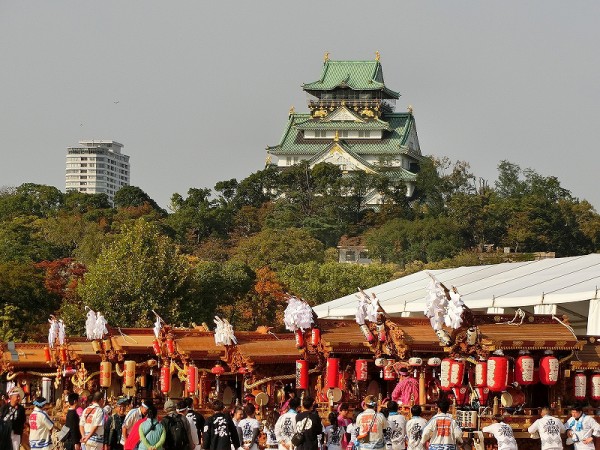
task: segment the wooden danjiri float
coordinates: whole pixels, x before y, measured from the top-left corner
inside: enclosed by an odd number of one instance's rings
[[[503,414],[519,440],[519,448],[539,448],[539,441],[531,439],[527,429],[538,417],[541,406],[550,405],[560,419],[567,420],[569,406],[579,402],[587,403],[591,415],[600,407],[600,343],[594,336],[575,337],[566,317],[535,316],[518,311],[516,315],[473,314],[462,302],[458,293],[433,280],[429,292],[427,317],[389,317],[374,296],[360,291],[355,320],[320,320],[303,300],[290,296],[285,314],[286,333],[273,333],[267,325],[251,332],[234,332],[228,321],[217,318],[214,332],[205,325],[193,328],[170,327],[158,317],[154,328],[112,328],[97,314],[90,310],[87,337],[67,337],[61,322],[52,317],[48,343],[0,343],[0,381],[4,392],[16,385],[24,389],[23,401],[29,404],[36,395],[42,394],[56,406],[50,413],[60,421],[66,409],[64,398],[72,390],[86,396],[100,389],[110,401],[123,394],[132,397],[134,405],[149,399],[160,406],[165,400],[192,396],[198,410],[210,413],[210,401],[219,398],[228,406],[253,401],[261,418],[268,409],[280,409],[291,392],[316,397],[320,414],[325,417],[342,402],[356,409],[367,394],[377,395],[382,406],[390,399],[398,401],[407,417],[411,405],[422,405],[425,418],[436,412],[435,402],[444,397],[452,402],[452,411],[465,432],[476,432],[491,422],[492,414]]]

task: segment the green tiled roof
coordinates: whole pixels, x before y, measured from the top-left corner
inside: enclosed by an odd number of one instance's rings
[[[338,142],[336,143],[332,143],[320,152],[312,157],[309,161],[309,165],[313,163],[320,158],[323,154],[328,152],[335,144],[339,145],[341,147],[352,157],[356,159],[356,160],[370,169],[377,170],[373,165],[368,162],[363,158],[358,155],[351,150],[350,150],[348,146],[342,142]]]
[[[379,90],[384,92],[392,98],[398,99],[400,94],[387,88],[384,82],[382,68],[380,62],[376,60],[370,61],[331,61],[329,60],[324,62],[322,74],[320,79],[314,82],[304,84],[303,89],[309,91],[315,91],[330,90],[347,87],[356,90]]]
[[[411,172],[403,168],[395,168],[392,170],[380,171],[381,174],[385,175],[389,178],[394,181],[416,181],[417,174]]]
[[[407,138],[415,122],[412,113],[405,113],[392,113],[383,115],[382,119],[388,123],[391,131],[384,131],[384,139],[348,139],[340,138],[340,142],[344,143],[346,147],[356,154],[361,155],[375,155],[392,156],[402,154],[406,154],[419,159],[419,154],[410,153],[406,146]],[[279,144],[275,146],[267,147],[268,151],[276,156],[295,155],[315,155],[328,148],[332,141],[331,139],[305,139],[302,132],[297,126],[311,120],[310,114],[295,113],[291,115]]]
[[[299,130],[338,130],[342,131],[347,130],[351,131],[354,130],[381,130],[390,131],[392,130],[387,122],[382,121],[378,119],[371,119],[363,122],[345,121],[325,121],[322,119],[310,119],[295,125],[295,128]]]

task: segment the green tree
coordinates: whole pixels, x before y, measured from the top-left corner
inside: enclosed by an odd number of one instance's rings
[[[124,186],[117,191],[114,196],[114,204],[116,208],[140,207],[147,203],[154,209],[162,213],[166,212],[145,192],[140,188],[136,186]]]
[[[60,247],[48,241],[42,233],[43,227],[43,220],[33,216],[18,216],[4,222],[0,228],[0,261],[22,261],[20,262],[31,261],[36,262],[44,260],[52,260],[65,256],[69,256]]]
[[[9,220],[17,216],[26,216],[47,217],[56,213],[63,203],[64,194],[59,190],[52,186],[42,185],[31,183],[25,183],[14,189],[7,189],[0,193],[0,220]]]
[[[314,238],[305,230],[293,228],[279,230],[264,230],[254,236],[241,240],[238,246],[234,251],[234,258],[245,263],[254,270],[267,266],[276,269],[287,264],[296,264],[307,261],[314,261],[321,262],[323,258],[323,246],[320,241]]]
[[[104,313],[109,323],[121,326],[149,326],[153,321],[152,309],[162,316],[166,321],[176,323],[185,318],[180,307],[187,302],[190,291],[190,267],[185,257],[179,253],[174,243],[168,238],[160,234],[159,227],[140,219],[132,224],[124,225],[121,234],[101,252],[95,264],[90,267],[79,287],[79,291],[83,304]],[[82,321],[85,314],[82,309],[77,317],[69,317],[68,321]]]

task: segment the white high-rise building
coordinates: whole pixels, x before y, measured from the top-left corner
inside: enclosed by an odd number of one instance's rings
[[[116,193],[121,187],[130,185],[130,177],[129,156],[122,153],[123,144],[110,140],[92,140],[88,141],[79,141],[79,147],[67,147],[66,178],[66,191],[74,190],[85,193],[106,193],[112,205]]]

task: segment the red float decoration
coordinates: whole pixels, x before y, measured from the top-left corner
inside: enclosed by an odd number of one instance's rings
[[[514,377],[516,382],[520,385],[530,385],[534,384],[534,360],[532,356],[525,354],[518,357],[515,363],[515,370]]]
[[[175,352],[175,344],[174,339],[169,337],[169,338],[166,339],[167,352],[168,350],[169,355],[173,355]]]
[[[303,330],[299,329],[298,328],[295,332],[295,335],[296,347],[299,349],[303,348],[305,344]]]
[[[338,382],[338,386],[337,387],[342,390],[344,390],[346,389],[346,385],[345,372],[339,372]]]
[[[451,365],[450,374],[450,383],[452,387],[458,386],[462,385],[464,376],[465,366],[465,362],[461,360],[453,360]]]
[[[456,405],[458,406],[462,406],[466,404],[468,400],[469,387],[465,385],[460,385],[462,386],[456,386],[452,388],[456,401]]]
[[[334,388],[338,386],[339,370],[339,358],[327,358],[326,369],[326,388]]]
[[[359,381],[367,381],[368,377],[368,361],[364,359],[358,359],[360,360],[356,360],[355,367],[356,380]]]
[[[163,366],[161,369],[160,384],[161,388],[161,392],[164,394],[168,394],[170,390],[171,384],[171,378],[170,367],[168,366]]]
[[[483,405],[487,404],[487,402],[490,390],[488,387],[477,387],[476,386],[475,391],[479,399],[479,403],[483,406]]]
[[[475,386],[480,387],[487,386],[487,361],[479,360],[475,365]]]
[[[579,400],[583,400],[587,398],[587,378],[585,374],[581,372],[577,372],[574,377],[574,395],[575,399]]]
[[[47,347],[44,347],[44,354],[46,363],[50,363],[52,361],[51,354],[49,347],[45,346]]]
[[[61,347],[60,350],[60,359],[63,364],[67,362],[68,360],[68,352],[66,348],[65,347]]]
[[[161,353],[161,347],[160,342],[156,339],[155,339],[152,344],[155,355],[159,356]]]
[[[549,355],[542,358],[539,369],[540,382],[545,385],[554,385],[558,382],[559,370],[559,361],[555,356]]]
[[[312,328],[311,335],[311,344],[312,346],[316,346],[320,343],[321,335],[321,330],[318,328]]]
[[[388,360],[386,365],[384,366],[383,371],[383,379],[387,381],[395,380],[397,377],[393,364],[394,364],[394,360]]]
[[[452,365],[454,360],[446,358],[441,361],[440,370],[440,386],[443,391],[450,391],[452,387],[451,380],[451,375]]]
[[[308,389],[309,380],[309,376],[308,361],[304,360],[296,360],[296,389]]]
[[[590,382],[591,380],[591,386],[590,395],[591,399],[596,400],[600,400],[600,373],[597,372],[592,375]]]
[[[187,379],[186,388],[187,392],[191,395],[195,394],[197,390],[198,370],[195,365],[189,365],[187,368]]]
[[[507,389],[508,383],[508,376],[509,372],[508,359],[504,356],[493,356],[488,359],[487,372],[487,385],[492,392],[501,392]]]
[[[377,328],[378,340],[381,342],[385,342],[386,340],[386,332],[385,327],[383,323],[379,323],[377,324]]]
[[[222,375],[225,371],[224,367],[219,363],[216,363],[211,369],[211,373],[216,374],[214,375],[218,376]]]

